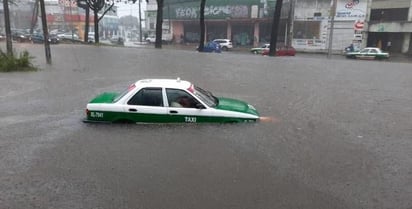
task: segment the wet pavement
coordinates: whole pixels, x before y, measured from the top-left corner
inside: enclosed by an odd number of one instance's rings
[[[412,67],[410,63],[383,61],[360,61],[299,54],[295,57],[264,57],[238,52],[225,52],[221,54],[200,53],[189,50],[177,50],[166,47],[160,50],[149,47],[118,47],[79,45],[55,45],[51,46],[53,65],[46,65],[42,45],[16,44],[17,52],[26,49],[36,57],[35,64],[43,70],[29,73],[0,73],[0,208],[71,208],[117,208],[289,208],[412,209],[412,106]],[[182,78],[193,82],[217,95],[241,99],[252,103],[263,116],[271,117],[274,121],[243,124],[143,124],[138,125],[116,124],[82,124],[85,106],[92,97],[104,91],[121,91],[136,79],[157,78]]]

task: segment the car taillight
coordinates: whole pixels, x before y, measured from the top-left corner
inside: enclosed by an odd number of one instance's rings
[[[90,111],[87,109],[85,109],[86,116],[87,114],[88,116]]]

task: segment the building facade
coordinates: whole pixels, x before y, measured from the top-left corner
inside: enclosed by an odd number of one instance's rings
[[[368,9],[367,24],[368,22],[368,30],[366,34],[367,45],[372,46],[376,46],[388,51],[412,54],[412,0],[400,0],[394,1],[376,0],[370,1]]]
[[[56,31],[63,32],[71,32],[76,33],[79,37],[83,38],[84,33],[86,16],[83,8],[78,7],[76,0],[45,0],[46,17],[49,31],[52,32]],[[42,29],[40,17],[40,11],[36,12],[34,4],[35,4],[35,0],[28,0],[9,5],[10,12],[11,28],[21,30],[37,30],[41,31]],[[101,38],[110,37],[119,34],[119,18],[116,12],[116,6],[114,10],[107,13],[99,23],[99,30]],[[94,17],[92,11],[91,11],[89,19],[89,31],[94,31]],[[4,15],[1,3],[0,10],[1,16],[0,32],[4,32]]]
[[[361,48],[368,46],[378,46],[385,50],[389,50],[395,52],[410,53],[411,36],[412,0],[399,0],[395,1],[379,0],[337,0],[335,9],[331,6],[332,0],[283,0],[280,25],[278,31],[278,42],[290,43],[296,48],[302,51],[327,51],[331,34],[331,20],[334,20],[332,50],[339,51],[353,43],[355,47]],[[206,40],[211,40],[215,38],[230,38],[236,46],[254,46],[269,42],[274,11],[276,0],[207,0],[205,10]],[[175,43],[185,42],[190,43],[198,43],[200,35],[199,12],[200,3],[181,0],[171,0],[165,3],[163,10],[163,31],[172,33]],[[156,22],[156,1],[149,1],[146,13],[146,26],[149,34],[154,34]],[[391,46],[387,48],[388,40]]]

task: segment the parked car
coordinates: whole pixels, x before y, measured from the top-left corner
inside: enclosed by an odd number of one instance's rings
[[[155,43],[156,37],[154,36],[150,36],[145,39],[147,41],[145,42],[151,43]]]
[[[221,47],[222,50],[227,51],[230,49],[234,48],[233,47],[232,41],[228,39],[214,39],[213,42],[218,43]]]
[[[124,45],[124,38],[120,37],[112,37],[110,40],[111,43],[114,44],[120,45]]]
[[[23,31],[12,31],[12,40],[19,42],[29,42],[30,40],[30,34],[28,34]]]
[[[162,43],[167,44],[168,44],[172,42],[172,35],[170,34],[162,34]],[[144,40],[148,43],[153,43],[151,44],[155,43],[156,39],[156,37],[154,36],[150,36],[148,37]]]
[[[214,96],[213,94],[187,81],[184,81],[179,79],[144,79],[131,84],[126,90],[120,93],[106,92],[97,96],[88,103],[86,109],[86,117],[83,122],[98,122],[161,123],[223,123],[246,122],[254,122],[260,119],[258,112],[252,105],[246,102],[234,99]]]
[[[69,33],[58,34],[57,37],[61,39],[75,40],[79,40],[79,36],[75,33],[73,33],[69,32]]]
[[[30,39],[32,43],[44,43],[44,38],[43,34],[34,34],[32,35],[31,35]],[[60,43],[59,42],[59,38],[55,35],[49,35],[49,40],[48,38],[49,43],[54,44]]]
[[[211,41],[205,44],[202,52],[208,52],[221,53],[221,46],[217,43],[213,41]],[[198,51],[198,48],[197,49]]]
[[[294,56],[296,55],[296,51],[294,47],[290,46],[281,46],[276,49],[276,56]],[[265,56],[269,55],[269,48],[263,50],[262,55]]]
[[[95,33],[93,32],[89,32],[88,35],[88,43],[94,43],[95,41]]]
[[[0,33],[0,41],[2,41],[6,39],[6,38],[5,34]]]
[[[250,49],[250,52],[254,54],[261,54],[265,49],[269,49],[270,45],[271,44],[263,44],[262,46],[253,48]]]
[[[389,59],[390,56],[388,52],[383,52],[380,48],[372,47],[368,47],[359,51],[353,52],[349,52],[345,54],[346,58],[357,59],[365,59],[370,60],[374,59],[378,60]]]

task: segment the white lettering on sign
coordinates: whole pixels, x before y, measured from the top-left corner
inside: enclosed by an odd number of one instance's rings
[[[197,118],[195,117],[185,117],[185,122],[192,123],[196,123]]]
[[[228,5],[224,6],[209,6],[205,7],[205,16],[211,16],[209,17],[218,16],[222,16],[241,17],[245,18],[249,17],[249,13],[248,6],[244,5]],[[177,19],[178,18],[199,18],[199,8],[189,7],[185,8],[177,8],[175,11]]]
[[[91,112],[90,115],[91,117],[96,118],[103,118],[104,117],[104,113],[96,112]]]

